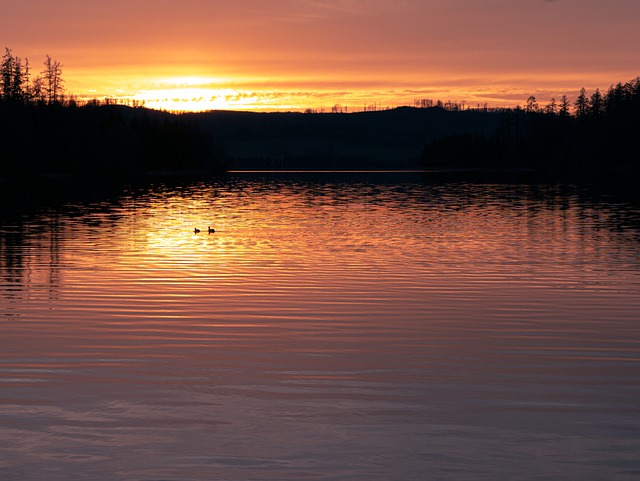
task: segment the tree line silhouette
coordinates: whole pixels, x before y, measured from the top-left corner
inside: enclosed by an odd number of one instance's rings
[[[221,153],[202,129],[186,117],[145,109],[103,104],[95,100],[80,104],[73,96],[65,96],[61,63],[46,55],[42,72],[34,78],[29,61],[16,56],[7,47],[0,68],[0,177],[31,179],[54,176],[90,176],[95,180],[114,178],[129,178],[153,171],[210,172],[224,169]]]
[[[376,168],[367,153],[416,142],[422,150],[421,161],[425,168],[524,169],[552,173],[593,175],[604,170],[637,171],[640,167],[640,77],[612,86],[604,94],[598,89],[589,96],[584,88],[573,102],[565,96],[541,106],[533,95],[528,98],[524,107],[506,108],[470,107],[464,103],[435,101],[428,99],[415,100],[414,106],[385,111],[342,114],[348,111],[336,104],[329,115],[299,115],[295,113],[219,115],[182,115],[97,101],[80,102],[65,93],[61,62],[46,54],[42,70],[35,76],[28,59],[22,59],[6,48],[0,68],[0,177],[32,178],[53,175],[85,175],[100,178],[137,176],[152,171],[212,172],[225,169],[225,157],[218,146],[229,141],[250,145],[253,139],[292,140],[314,144],[316,163],[306,153],[291,152],[288,167],[309,168],[318,163],[337,169],[348,168]],[[326,152],[317,149],[326,143]]]
[[[496,168],[521,167],[549,173],[573,175],[591,175],[605,170],[637,171],[640,167],[640,76],[628,82],[612,85],[604,95],[598,88],[589,96],[583,87],[573,103],[564,95],[559,102],[552,98],[546,106],[541,107],[534,96],[528,97],[525,108],[502,109],[499,125],[494,134],[489,136],[465,134],[445,136],[426,144],[422,156],[424,167],[481,168],[492,167]]]
[[[6,48],[0,67],[0,99],[4,102],[27,103],[33,102],[51,104],[63,101],[64,83],[62,76],[62,66],[60,62],[51,58],[49,54],[45,55],[44,68],[37,76],[32,78],[32,70],[28,58],[23,59],[14,55],[10,48]]]

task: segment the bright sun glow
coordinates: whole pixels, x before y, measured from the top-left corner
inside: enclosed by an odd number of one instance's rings
[[[181,76],[152,80],[140,79],[127,89],[117,89],[113,94],[105,96],[116,103],[133,104],[149,108],[174,112],[197,112],[217,110],[300,110],[300,104],[305,104],[306,100],[301,101],[290,93],[275,90],[245,89],[236,87],[237,81],[215,78],[192,76]]]
[[[232,100],[238,98],[238,92],[231,89],[213,89],[197,87],[180,87],[182,88],[145,90],[133,96],[133,100],[141,103],[147,107],[170,111],[203,111],[219,109],[229,109],[234,107],[237,102]]]
[[[237,78],[226,76],[196,75],[174,75],[167,71],[164,75],[156,77],[136,77],[130,80],[110,79],[108,88],[92,90],[80,95],[80,99],[105,98],[112,102],[172,112],[199,112],[215,110],[254,111],[304,111],[308,109],[321,112],[331,112],[338,107],[340,112],[352,112],[414,105],[422,99],[453,101],[467,107],[512,107],[520,104],[532,93],[529,89],[522,87],[520,78],[493,85],[494,91],[485,87],[469,87],[463,83],[452,87],[430,79],[428,88],[413,89],[395,85],[357,85],[351,88],[332,89],[321,83],[309,83],[308,79],[297,79],[289,82],[270,84],[268,79],[251,77]],[[560,98],[564,90],[541,88],[533,93],[542,102],[553,97]],[[549,80],[541,76],[537,82],[543,86]],[[567,89],[568,81],[561,86]]]
[[[176,77],[149,82],[150,87],[141,89],[126,98],[150,108],[171,111],[190,111],[194,112],[212,110],[233,108],[239,93],[235,90],[223,87],[220,80],[213,78],[193,76],[184,76]]]

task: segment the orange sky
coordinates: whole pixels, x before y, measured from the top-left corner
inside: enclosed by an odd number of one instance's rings
[[[216,108],[289,110],[310,107],[330,109],[336,103],[358,111],[365,105],[410,105],[418,98],[464,101],[471,105],[488,102],[490,106],[523,104],[531,93],[542,103],[566,93],[573,98],[580,87],[606,89],[613,83],[630,80],[640,74],[640,0],[180,0],[0,0],[0,39],[18,56],[27,57],[38,71],[46,52],[62,62],[67,91],[79,96],[147,98],[149,106],[183,109]],[[160,100],[181,99],[173,103],[156,102]]]

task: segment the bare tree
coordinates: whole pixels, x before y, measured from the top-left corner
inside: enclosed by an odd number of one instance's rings
[[[25,57],[24,71],[23,75],[24,85],[24,97],[27,103],[31,101],[31,91],[30,72],[31,74],[29,59]]]
[[[42,72],[43,86],[47,104],[53,104],[59,102],[62,98],[63,91],[62,66],[58,60],[53,60],[49,54],[47,53],[44,64],[45,68]]]
[[[430,108],[434,106],[434,101],[431,99],[422,98],[424,99],[416,99],[414,102],[415,107],[420,108]]]

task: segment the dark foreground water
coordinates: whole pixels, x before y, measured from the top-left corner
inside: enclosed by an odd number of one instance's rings
[[[441,183],[383,174],[259,176],[237,174],[216,182],[133,190],[110,202],[76,202],[23,214],[5,215],[0,224],[0,477],[2,481],[393,480],[640,480],[640,217],[638,208],[614,197],[588,195],[578,187]]]

